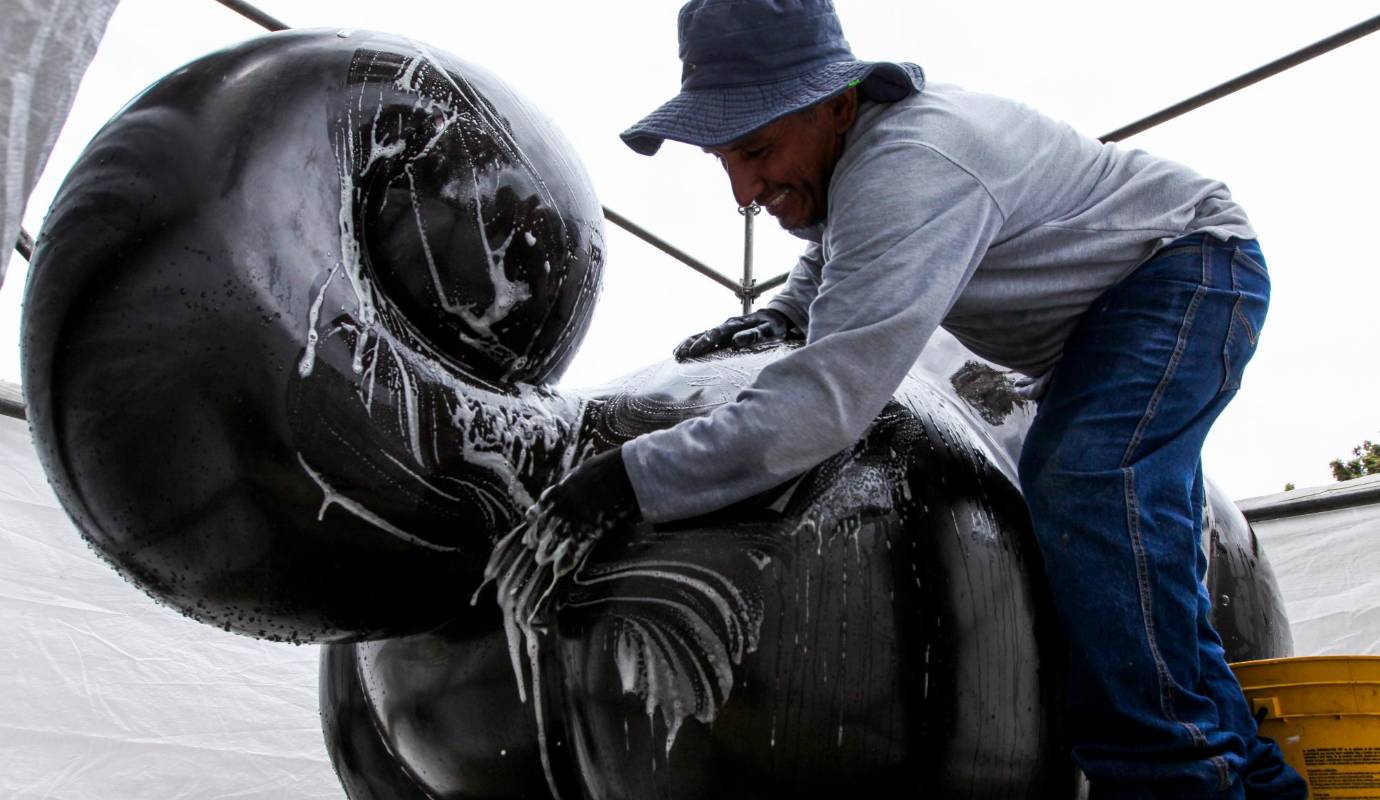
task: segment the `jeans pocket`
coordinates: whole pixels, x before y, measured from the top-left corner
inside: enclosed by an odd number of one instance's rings
[[[1257,260],[1238,248],[1234,253],[1231,262],[1232,285],[1237,294],[1232,310],[1223,348],[1224,377],[1221,392],[1232,392],[1239,389],[1246,364],[1254,354],[1268,307],[1269,279],[1264,267]]]
[[[1242,269],[1253,273],[1255,277],[1264,279],[1268,283],[1268,272],[1258,246],[1252,241],[1243,246],[1237,246],[1232,254],[1233,279],[1238,280],[1242,277],[1237,270]]]

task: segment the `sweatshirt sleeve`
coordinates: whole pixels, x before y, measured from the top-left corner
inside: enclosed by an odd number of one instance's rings
[[[928,145],[903,141],[868,145],[860,158],[841,161],[831,188],[820,285],[809,307],[807,344],[768,365],[732,402],[666,430],[649,433],[624,445],[625,462],[645,519],[656,523],[706,513],[761,492],[798,475],[856,441],[888,401],[968,281],[1005,219],[1001,208],[979,179]]]
[[[777,310],[786,315],[796,327],[803,331],[808,330],[809,308],[818,292],[823,262],[820,245],[810,242],[802,256],[790,273],[784,287],[766,304],[766,308]]]

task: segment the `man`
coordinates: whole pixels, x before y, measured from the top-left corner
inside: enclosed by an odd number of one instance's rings
[[[772,487],[852,444],[882,408],[940,323],[981,356],[1029,375],[1040,405],[1023,450],[1019,475],[1071,649],[1070,702],[1075,758],[1091,780],[1095,798],[1304,798],[1305,784],[1257,729],[1209,623],[1200,527],[1203,497],[1199,450],[1210,425],[1238,388],[1265,315],[1270,285],[1253,230],[1223,184],[1144,153],[1100,144],[1019,104],[946,86],[929,86],[914,64],[861,62],[852,57],[829,0],[693,0],[680,11],[679,27],[682,92],[621,136],[632,149],[650,156],[666,138],[702,147],[721,161],[740,207],[756,202],[809,244],[784,290],[763,309],[686,340],[676,355],[689,358],[717,348],[804,330],[808,343],[770,364],[732,404],[590,459],[545,495],[541,511],[583,526],[638,512],[653,523],[705,513]]]

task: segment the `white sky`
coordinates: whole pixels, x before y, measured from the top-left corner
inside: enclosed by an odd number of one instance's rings
[[[1326,463],[1380,432],[1374,308],[1380,293],[1380,250],[1365,238],[1380,225],[1380,116],[1373,83],[1380,70],[1378,33],[1129,141],[1227,182],[1253,219],[1275,282],[1271,315],[1242,392],[1214,429],[1204,454],[1208,474],[1238,498],[1331,481]],[[851,45],[860,58],[915,61],[932,79],[1017,98],[1092,135],[1099,135],[1378,13],[1380,3],[1345,0],[1300,4],[1196,0],[943,3],[835,0]],[[603,202],[730,276],[741,271],[742,224],[720,169],[696,148],[670,144],[655,158],[638,157],[619,142],[617,133],[675,93],[679,78],[674,19],[681,0],[504,0],[259,0],[258,6],[294,27],[368,28],[411,36],[496,72],[555,119],[575,146]],[[142,88],[188,60],[261,33],[261,29],[211,0],[122,0],[23,221],[35,234],[64,174],[97,129]],[[591,387],[665,356],[677,341],[738,311],[732,294],[609,224],[605,288],[589,335],[562,384]],[[18,381],[18,313],[26,263],[15,257],[0,298],[0,378]],[[790,268],[800,245],[763,216],[757,229],[757,276],[764,279]]]

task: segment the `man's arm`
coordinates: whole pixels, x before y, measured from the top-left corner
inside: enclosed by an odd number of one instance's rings
[[[767,366],[733,402],[667,430],[650,433],[624,445],[624,460],[644,516],[653,523],[702,514],[761,492],[799,474],[856,440],[888,401],[971,276],[1004,221],[1004,214],[986,188],[972,175],[926,145],[906,142],[882,145],[835,176],[825,261],[816,295],[808,309],[808,344]]]

